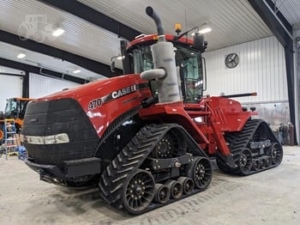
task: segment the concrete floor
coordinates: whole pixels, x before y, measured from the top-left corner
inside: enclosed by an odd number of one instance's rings
[[[98,225],[121,224],[139,225],[172,224],[234,225],[238,224],[249,225],[257,224],[274,225],[278,224],[295,225],[300,224],[300,147],[284,147],[284,158],[282,164],[277,168],[258,174],[246,177],[234,177],[223,174],[215,168],[212,183],[206,191],[137,217],[127,215],[114,211],[100,199],[97,188],[81,191],[72,191],[40,181],[37,173],[30,170],[23,162],[15,157],[11,157],[6,161],[4,155],[0,160],[0,224],[4,225],[39,224],[89,224]]]

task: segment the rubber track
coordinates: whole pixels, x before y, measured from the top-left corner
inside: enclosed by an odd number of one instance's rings
[[[102,174],[99,184],[101,197],[108,203],[113,205],[119,209],[123,208],[121,196],[123,188],[126,178],[135,172],[141,165],[148,156],[152,150],[170,129],[177,125],[171,124],[165,124],[163,125],[147,125],[140,130],[135,136],[127,145],[117,156]]]
[[[102,137],[102,138],[99,139],[99,143],[98,143],[94,153],[96,156],[96,154],[99,150],[101,146],[110,135],[124,123],[124,122],[138,113],[138,107],[135,108],[125,113],[119,117],[114,121],[113,122],[104,133]]]
[[[132,175],[141,165],[158,143],[165,135],[167,132],[173,128],[180,129],[183,133],[186,139],[190,139],[188,133],[180,126],[176,124],[151,124],[143,127],[127,145],[116,157],[111,163],[103,172],[99,181],[100,193],[101,197],[108,203],[119,209],[123,208],[122,196],[123,188],[124,183],[126,183],[126,179]],[[167,203],[161,204],[152,203],[146,211],[166,205],[191,195],[199,192],[204,190],[194,189],[193,193],[189,195],[184,195],[179,199],[170,199]],[[198,148],[196,143],[191,138],[188,142],[192,145],[191,146],[195,145],[193,152],[196,155],[202,156],[208,158],[204,151]]]
[[[233,155],[234,160],[237,166],[239,161],[242,150],[246,148],[260,125],[264,125],[268,127],[268,125],[264,121],[257,119],[251,119],[253,120],[248,120],[245,126],[241,132],[233,134],[227,134],[226,139],[229,143],[230,150]],[[231,169],[221,160],[219,161],[220,167],[220,169],[224,172],[230,173],[238,175],[248,175],[260,172],[277,166],[278,165],[271,165],[268,167],[259,169],[255,171],[253,170],[249,171],[249,173],[245,174],[242,173],[238,167],[235,169]],[[277,140],[269,127],[268,133],[269,131],[268,138],[272,141],[277,141]],[[256,158],[256,159],[263,157],[266,155]]]

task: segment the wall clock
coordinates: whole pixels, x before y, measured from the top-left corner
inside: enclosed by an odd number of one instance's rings
[[[227,68],[234,68],[238,65],[239,61],[239,57],[238,54],[234,53],[231,53],[227,55],[225,59],[225,64]]]

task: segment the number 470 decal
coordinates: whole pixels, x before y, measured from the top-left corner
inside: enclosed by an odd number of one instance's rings
[[[100,98],[96,99],[95,99],[89,102],[89,107],[88,105],[89,110],[92,110],[96,108],[101,106],[102,104],[102,99]]]

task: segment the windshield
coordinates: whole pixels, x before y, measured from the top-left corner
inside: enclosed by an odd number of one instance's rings
[[[26,106],[28,102],[27,100],[9,99],[7,99],[7,101],[5,111],[5,117],[8,118],[12,118],[16,117],[23,118],[25,114]]]
[[[7,99],[6,105],[5,112],[6,117],[8,117],[12,116],[13,112],[16,112],[17,108],[17,101],[16,101],[12,99]]]
[[[195,50],[186,46],[176,45],[175,43],[174,47],[174,51],[176,63],[176,67],[180,67],[179,68],[183,98],[185,102],[198,102],[202,96],[203,90],[203,72],[202,65],[201,52]],[[153,63],[150,46],[138,46],[138,49],[133,50],[134,66],[134,72],[139,73],[153,68]]]

